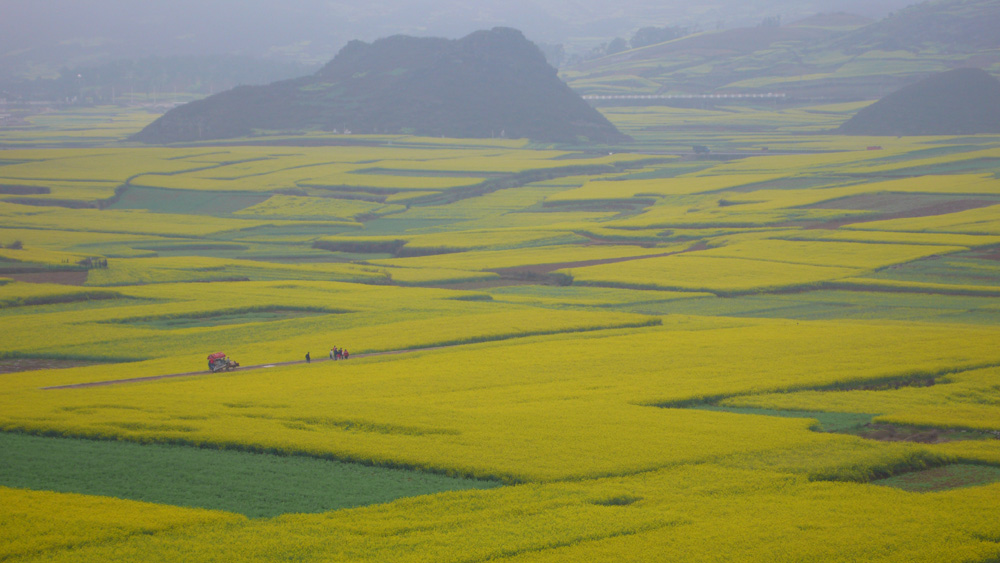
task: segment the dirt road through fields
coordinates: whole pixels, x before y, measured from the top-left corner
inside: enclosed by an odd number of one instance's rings
[[[207,375],[213,374],[208,369],[204,370],[171,374],[92,382],[56,386],[42,387],[43,390],[73,389],[113,385],[181,377]],[[362,354],[351,354],[351,359],[388,355],[400,354],[420,351],[433,350],[453,347],[457,345],[431,347],[385,351]],[[282,362],[248,366],[241,366],[233,369],[232,372],[262,369],[308,363],[304,360]],[[312,359],[311,363],[317,363],[335,361],[352,361],[350,360],[331,360],[324,356]]]

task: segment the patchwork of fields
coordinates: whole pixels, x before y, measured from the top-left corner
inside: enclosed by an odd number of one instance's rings
[[[134,560],[567,561],[997,561],[1000,555],[1000,244],[1000,137],[841,138],[818,132],[853,108],[826,107],[781,111],[732,110],[726,125],[779,124],[750,134],[724,131],[719,111],[685,110],[685,128],[671,131],[678,109],[623,108],[607,112],[637,142],[604,150],[532,145],[523,141],[320,135],[254,138],[221,146],[137,147],[119,141],[143,120],[111,111],[48,117],[31,128],[0,133],[0,275],[0,561]],[[242,364],[241,369],[212,374],[204,358],[221,350]],[[96,117],[111,115],[108,127],[87,134],[70,126]],[[327,359],[334,345],[351,351],[347,361]],[[709,145],[714,152],[695,159],[691,145]]]

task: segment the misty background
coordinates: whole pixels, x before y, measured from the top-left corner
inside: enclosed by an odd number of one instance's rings
[[[208,93],[240,84],[262,83],[312,72],[352,39],[371,40],[396,34],[458,38],[476,30],[498,26],[515,27],[541,46],[552,64],[565,66],[625,45],[643,28],[660,27],[688,33],[760,25],[783,25],[819,13],[845,12],[878,19],[915,2],[911,0],[756,0],[709,0],[701,2],[626,0],[613,2],[593,0],[373,0],[363,3],[334,0],[293,0],[280,3],[262,0],[2,0],[0,27],[0,86],[10,90],[29,81],[57,88],[59,81],[106,80],[110,77],[83,76],[83,70],[126,77],[147,87]],[[159,85],[146,86],[155,78]]]

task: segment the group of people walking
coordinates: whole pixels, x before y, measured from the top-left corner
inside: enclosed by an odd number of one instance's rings
[[[345,349],[340,348],[336,347],[332,347],[330,350],[329,356],[331,360],[344,360],[349,359],[349,352]],[[311,357],[309,351],[305,355],[305,360],[307,363],[311,363]]]

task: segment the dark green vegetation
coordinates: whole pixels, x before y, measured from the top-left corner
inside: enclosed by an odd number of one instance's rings
[[[965,440],[993,440],[997,438],[997,433],[972,429],[954,428],[934,428],[873,422],[877,414],[846,412],[783,410],[767,408],[726,406],[718,404],[721,398],[704,402],[661,404],[660,408],[684,408],[749,415],[777,417],[814,419],[817,423],[811,426],[812,431],[849,434],[873,440],[892,442],[938,443]],[[848,391],[853,390],[886,391],[908,387],[927,387],[938,384],[934,378],[893,378],[878,382],[871,381],[860,384],[837,385],[817,389],[824,391]]]
[[[841,13],[819,15],[782,26],[760,26],[701,33],[599,58],[568,68],[563,73],[570,85],[583,94],[783,94],[785,101],[796,99],[857,100],[874,99],[935,73],[951,68],[970,66],[986,69],[995,74],[1000,70],[1000,11],[996,0],[947,0],[916,4],[876,22]],[[655,103],[708,105],[742,103],[735,100],[674,100]],[[601,101],[612,104],[651,102]],[[767,101],[780,104],[781,97]]]
[[[628,506],[642,500],[642,497],[627,495],[623,495],[621,496],[616,496],[592,501],[593,504],[605,506]]]
[[[728,407],[706,404],[691,407],[701,410],[717,411],[751,415],[772,416],[791,418],[808,418],[815,419],[819,425],[813,427],[814,430],[824,432],[848,432],[870,423],[874,415],[861,413],[849,413],[806,411],[795,411],[753,408]]]
[[[82,266],[75,264],[44,264],[36,262],[24,261],[6,257],[0,257],[0,275],[5,275],[31,273],[42,273],[57,270],[85,270]],[[10,248],[15,249],[20,242],[15,240]]]
[[[118,292],[106,290],[79,290],[71,292],[47,294],[25,297],[0,298],[0,309],[15,307],[22,307],[93,301],[121,299],[125,297]]]
[[[688,408],[745,415],[811,419],[817,421],[809,427],[812,431],[847,434],[874,441],[931,444],[964,440],[996,440],[997,434],[978,430],[922,427],[873,422],[874,414],[843,412],[784,410],[766,408],[721,406],[712,401],[688,404],[660,405],[664,407]],[[846,476],[847,480],[871,483],[922,492],[989,484],[1000,480],[1000,467],[988,465],[943,464],[950,460],[926,451],[890,464],[875,468],[868,472]],[[859,389],[878,390],[897,389],[901,386],[920,386],[933,385],[935,380],[897,380],[877,385],[865,385]],[[811,477],[820,480],[844,480],[846,475],[828,474],[820,472]],[[836,387],[841,390],[851,388]]]
[[[896,442],[939,443],[966,440],[992,440],[997,438],[995,433],[966,429],[946,429],[876,423],[870,423],[863,426],[847,429],[846,433],[853,434],[867,439]]]
[[[933,256],[873,272],[866,277],[877,279],[938,283],[975,285],[980,286],[1000,286],[1000,248],[988,246],[988,248],[942,256]],[[929,298],[925,298],[925,303],[934,303]]]
[[[400,498],[446,491],[501,486],[496,482],[458,478],[406,470],[375,467],[302,457],[273,455],[166,445],[142,445],[125,442],[97,441],[0,433],[0,482],[3,486],[107,496],[158,503],[232,511],[252,517],[270,517],[285,513],[318,512],[387,502]]]
[[[708,297],[632,304],[614,307],[618,310],[654,314],[722,315],[736,317],[778,318],[808,320],[841,319],[887,319],[925,322],[991,324],[1000,323],[996,308],[996,296],[953,295],[911,292],[885,291],[872,287],[850,291],[841,291],[817,289],[800,293],[747,295],[726,298]],[[912,266],[906,265],[899,270],[909,270]]]
[[[119,190],[113,202],[106,207],[110,209],[147,209],[162,213],[205,215],[229,214],[260,203],[268,199],[271,194],[169,189],[133,186],[127,186]]]
[[[53,313],[70,311],[97,310],[133,305],[141,301],[133,298],[118,298],[112,299],[73,301],[61,301],[57,303],[40,305],[34,305],[27,307],[10,307],[0,308],[0,318],[13,318],[41,313]],[[17,322],[4,319],[4,322]]]
[[[971,68],[961,68],[933,75],[893,93],[873,104],[864,108],[840,127],[839,131],[846,134],[883,136],[896,135],[950,135],[995,133],[1000,132],[1000,81],[981,69]]]
[[[207,327],[262,322],[277,321],[298,318],[331,314],[331,311],[319,311],[273,307],[267,308],[220,311],[211,315],[187,316],[170,316],[120,321],[124,324],[149,328],[169,330],[196,327]]]
[[[0,374],[13,373],[46,369],[59,369],[83,366],[96,365],[101,362],[81,360],[74,360],[51,358],[31,358],[16,357],[0,359]]]
[[[914,492],[930,492],[948,490],[957,488],[984,485],[995,482],[1000,481],[1000,468],[991,466],[967,464],[952,464],[872,481],[873,484],[892,487]]]
[[[831,200],[802,207],[822,209],[861,210],[879,212],[878,220],[896,216],[903,217],[912,217],[934,215],[941,215],[944,211],[953,212],[1000,204],[1000,196],[989,194],[970,195],[918,194],[886,192],[875,194],[867,194]]]
[[[409,133],[428,136],[529,138],[544,141],[618,141],[625,137],[608,121],[559,80],[539,49],[519,32],[507,27],[473,33],[459,40],[395,36],[373,42],[351,41],[337,56],[314,75],[258,87],[245,86],[175,108],[134,136],[135,140],[150,143],[168,143],[248,136],[259,130],[321,130],[360,133]]]

